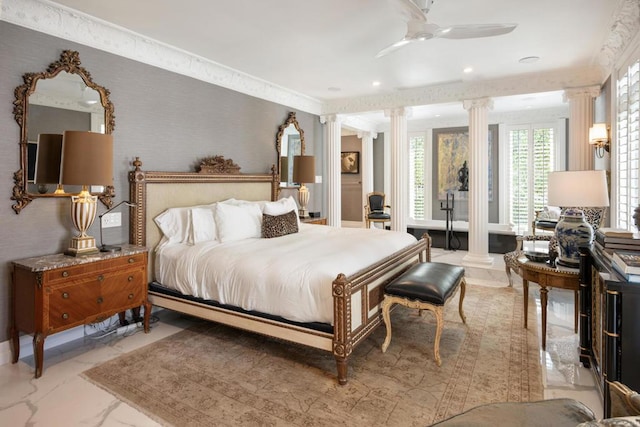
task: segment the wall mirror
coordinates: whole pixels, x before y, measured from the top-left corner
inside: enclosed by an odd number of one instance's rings
[[[81,66],[78,51],[64,50],[58,61],[51,63],[45,71],[34,73],[24,73],[23,78],[24,84],[15,88],[14,117],[20,127],[19,156],[20,163],[19,168],[14,174],[14,185],[11,199],[15,202],[12,207],[17,214],[35,198],[69,197],[80,192],[80,187],[71,186],[60,188],[54,178],[43,178],[59,175],[59,164],[57,173],[50,170],[53,166],[45,173],[41,169],[46,165],[41,156],[47,151],[43,147],[39,150],[39,136],[45,134],[61,134],[66,130],[83,130],[111,134],[115,125],[113,105],[109,98],[110,91],[92,81],[90,73]],[[105,206],[110,207],[115,193],[113,185],[105,188],[99,187],[95,193]]]
[[[276,165],[278,165],[278,173],[280,177],[280,187],[293,187],[298,185],[293,182],[293,168],[294,156],[304,155],[305,149],[304,131],[300,127],[297,121],[295,112],[290,112],[288,117],[284,123],[279,127],[276,144],[277,154]]]

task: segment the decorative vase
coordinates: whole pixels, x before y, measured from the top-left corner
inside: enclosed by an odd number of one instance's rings
[[[593,229],[591,225],[586,222],[583,211],[576,209],[567,209],[561,217],[556,227],[555,231],[558,244],[558,264],[568,267],[579,268],[579,258],[580,260],[579,247],[590,246],[593,240]]]

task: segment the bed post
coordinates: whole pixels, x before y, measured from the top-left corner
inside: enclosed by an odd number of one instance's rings
[[[423,233],[422,238],[425,242],[426,246],[424,253],[424,256],[422,251],[421,253],[420,251],[419,258],[420,262],[431,262],[431,239],[430,235],[427,232]],[[423,260],[423,255],[425,258]]]
[[[353,349],[351,329],[351,282],[349,282],[344,274],[340,274],[333,282],[334,318],[334,327],[333,350],[337,365],[338,381],[341,386],[347,384],[348,359]]]

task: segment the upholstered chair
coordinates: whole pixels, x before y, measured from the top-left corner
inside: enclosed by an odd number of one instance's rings
[[[367,194],[367,203],[364,207],[365,211],[365,216],[366,228],[370,228],[372,221],[373,223],[380,222],[385,228],[385,223],[391,221],[390,206],[385,203],[386,195],[382,192],[372,192]]]

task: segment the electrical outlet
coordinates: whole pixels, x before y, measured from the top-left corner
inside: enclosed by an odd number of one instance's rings
[[[120,227],[121,225],[121,213],[119,212],[113,212],[103,215],[102,220],[102,227],[105,228],[116,227]]]

